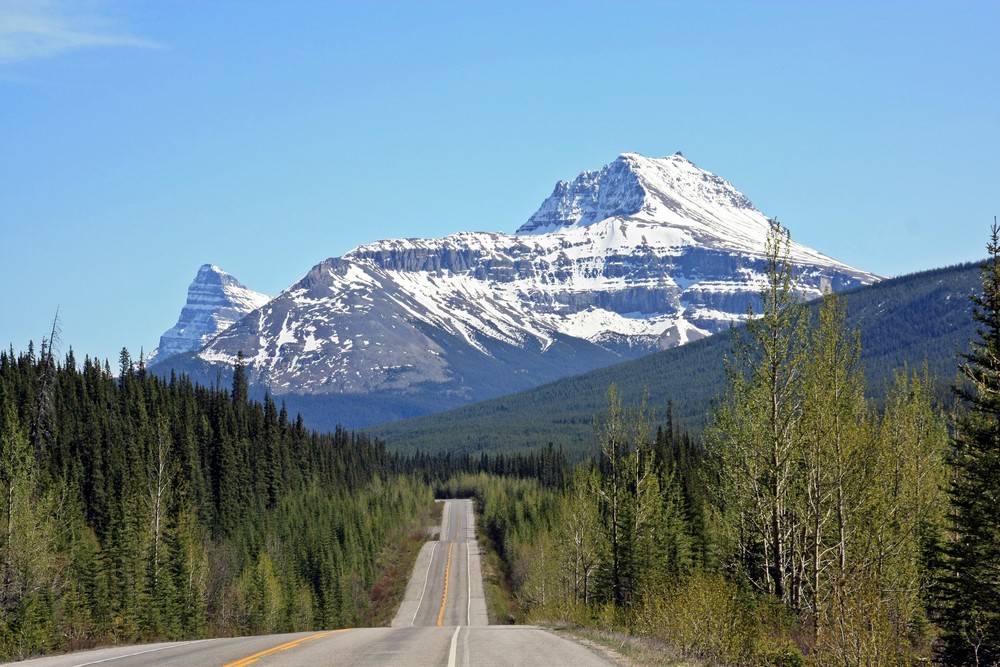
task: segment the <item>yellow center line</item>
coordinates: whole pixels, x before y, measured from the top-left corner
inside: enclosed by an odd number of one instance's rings
[[[444,590],[442,603],[437,620],[437,626],[442,626],[443,616],[448,595],[450,562],[453,548],[455,543],[451,542],[449,546],[447,557],[444,584]]]
[[[296,647],[306,642],[326,637],[337,632],[343,632],[347,629],[341,629],[307,636],[260,652],[226,664],[224,667],[245,667],[254,663],[260,658],[274,653]]]

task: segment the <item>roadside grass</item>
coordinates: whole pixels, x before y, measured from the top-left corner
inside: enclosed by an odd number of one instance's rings
[[[619,663],[631,667],[708,667],[709,663],[679,657],[676,651],[670,646],[651,638],[577,625],[542,626],[558,634],[565,635],[574,640],[589,646],[594,650]]]
[[[600,629],[574,622],[548,622],[538,619],[534,624],[587,646],[611,661],[630,667],[708,667],[709,663],[680,657],[677,651],[664,643],[651,638]],[[524,610],[514,596],[503,574],[500,559],[488,537],[479,531],[477,536],[482,548],[481,562],[489,623],[493,625],[504,625],[532,623],[532,619],[526,619]]]
[[[514,598],[501,571],[499,558],[490,545],[482,553],[481,562],[484,590],[486,601],[488,620],[491,625],[508,625],[517,623],[520,610],[520,606]],[[481,535],[480,542],[484,539]]]
[[[376,563],[376,571],[381,573],[370,589],[368,603],[364,615],[364,621],[367,627],[384,627],[390,625],[402,602],[419,552],[424,543],[434,535],[441,523],[442,503],[433,502],[414,522],[400,530],[397,538],[388,540],[388,544],[379,557]]]

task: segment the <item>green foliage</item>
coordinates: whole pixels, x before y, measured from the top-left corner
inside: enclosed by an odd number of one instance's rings
[[[666,595],[649,599],[650,634],[665,641],[687,656],[705,659],[715,663],[734,664],[747,664],[752,661],[760,629],[755,622],[752,597],[747,592],[720,575],[698,572],[680,583]]]
[[[749,326],[749,347],[737,349],[740,366],[732,372],[729,398],[718,410],[712,445],[720,481],[718,500],[728,540],[729,561],[759,590],[765,591],[810,622],[809,644],[818,663],[843,664],[906,661],[926,613],[927,569],[924,562],[924,543],[940,534],[946,434],[939,417],[934,417],[926,380],[899,374],[880,423],[867,404],[858,335],[845,327],[845,309],[839,297],[830,297],[823,303],[817,323],[807,328],[794,313],[802,311],[787,290],[789,268],[771,271],[768,292],[779,306]]]
[[[978,327],[971,351],[963,355],[961,397],[969,408],[955,418],[953,479],[950,491],[951,506],[950,533],[945,548],[939,610],[944,633],[943,655],[950,664],[996,664],[1000,659],[1000,545],[1000,515],[997,510],[1000,497],[1000,229],[994,221],[988,246],[989,257],[981,266],[981,292],[973,298],[975,319]]]
[[[247,400],[243,368],[236,366],[232,391],[197,386],[181,376],[165,381],[149,375],[122,350],[119,377],[88,358],[79,369],[71,353],[58,365],[47,342],[41,356],[0,352],[0,574],[0,659],[106,644],[355,625],[399,601],[386,595],[372,601],[378,563],[386,560],[406,534],[412,533],[432,502],[432,489],[413,473],[420,468],[412,460],[388,456],[382,444],[339,428],[328,436],[312,433],[268,397],[261,403]],[[544,465],[558,472],[553,451]],[[540,458],[520,463],[543,465]]]
[[[0,492],[0,609],[0,654],[22,657],[50,648],[54,642],[54,630],[51,615],[52,605],[51,586],[58,574],[58,563],[53,548],[56,538],[52,512],[55,507],[53,494],[39,490],[36,463],[16,412],[8,404],[0,414]]]
[[[727,385],[724,357],[733,350],[732,332],[721,332],[683,346],[477,404],[398,422],[372,429],[394,451],[494,453],[536,450],[550,442],[562,447],[571,463],[597,455],[593,434],[593,419],[605,409],[605,391],[615,383],[625,404],[636,404],[647,394],[649,405],[662,406],[673,400],[675,419],[694,435],[699,435],[711,417],[711,405]],[[972,263],[890,279],[843,294],[846,302],[845,322],[848,328],[859,332],[867,383],[866,396],[880,406],[897,370],[905,365],[918,369],[926,363],[934,384],[931,392],[939,401],[949,396],[949,383],[954,374],[955,354],[976,334],[967,297],[977,290],[978,266]],[[809,318],[817,319],[820,301],[808,304]]]
[[[719,665],[902,665],[928,658],[935,632],[929,594],[937,578],[934,554],[945,532],[948,440],[945,419],[934,406],[935,384],[928,371],[897,370],[878,405],[868,399],[860,333],[847,324],[849,306],[838,297],[827,298],[814,318],[791,291],[791,266],[783,259],[788,240],[778,227],[771,238],[770,283],[762,297],[763,313],[740,334],[729,368],[727,396],[715,407],[715,421],[705,450],[675,428],[672,409],[653,440],[650,436],[653,418],[644,405],[628,409],[612,384],[605,418],[597,422],[598,457],[578,467],[560,488],[544,488],[521,481],[484,479],[473,493],[484,499],[484,530],[495,551],[522,620],[580,622],[606,630],[642,634],[667,642],[675,653]],[[990,628],[988,614],[981,613],[965,626],[982,638]]]
[[[796,460],[800,440],[807,343],[805,310],[792,290],[792,268],[787,256],[790,240],[784,230],[775,226],[768,238],[768,285],[762,293],[763,314],[748,323],[745,336],[738,337],[734,360],[728,366],[729,393],[716,412],[716,424],[710,438],[718,464],[720,483],[717,491],[738,563],[757,586],[785,601],[790,600],[794,589],[791,584],[793,561],[791,538],[794,518],[792,485],[797,477]]]

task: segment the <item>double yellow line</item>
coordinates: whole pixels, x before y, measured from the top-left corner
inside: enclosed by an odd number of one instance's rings
[[[443,622],[443,616],[448,596],[449,583],[450,563],[453,549],[455,542],[450,542],[446,563],[443,598],[437,621],[437,626],[442,626]]]
[[[454,526],[454,540],[450,542],[447,557],[444,584],[444,589],[442,601],[437,620],[437,626],[443,626],[443,617],[448,595],[449,586],[450,564],[454,545],[458,538],[461,522],[459,517],[459,520],[453,520]],[[453,517],[456,516],[461,517],[457,513],[455,509],[459,505],[454,501],[449,501],[449,507],[452,512]]]
[[[266,650],[227,664],[223,667],[245,667],[254,663],[262,657],[285,650],[293,648],[310,641],[326,637],[337,632],[343,632],[347,629],[343,629],[306,636]]]

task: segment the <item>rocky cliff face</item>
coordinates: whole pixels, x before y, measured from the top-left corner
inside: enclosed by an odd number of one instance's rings
[[[247,314],[267,303],[271,297],[249,289],[232,276],[216,266],[206,263],[199,270],[188,290],[188,296],[177,323],[161,336],[158,348],[146,359],[150,363],[155,363],[179,354],[198,351],[209,340]]]
[[[301,281],[208,341],[198,356],[205,363],[230,365],[242,349],[254,380],[275,394],[436,395],[449,405],[493,396],[700,338],[745,319],[766,280],[764,256],[770,221],[726,180],[699,168],[679,154],[657,159],[626,153],[604,168],[558,184],[553,193],[516,233],[462,233],[438,239],[398,239],[375,242],[318,264]],[[842,290],[877,280],[877,276],[847,266],[793,241],[789,255],[796,267],[796,287],[805,299],[820,296],[825,289]]]
[[[624,155],[599,171],[583,172],[571,182],[563,181],[558,182],[552,194],[532,217],[518,230],[519,234],[553,231],[565,226],[590,224],[607,218],[634,215],[640,211],[645,199],[646,192],[638,178],[631,156]]]

